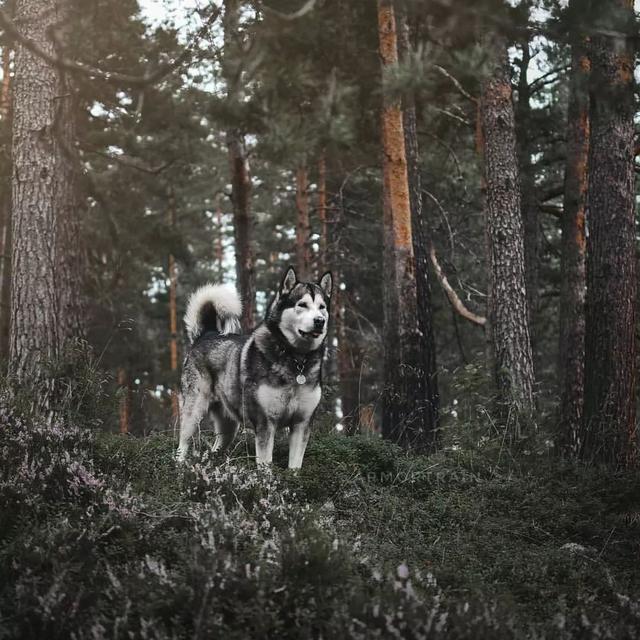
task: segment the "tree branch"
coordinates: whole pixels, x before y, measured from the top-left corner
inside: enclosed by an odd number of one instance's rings
[[[157,176],[173,165],[175,161],[173,159],[169,161],[153,167],[146,164],[143,160],[125,154],[119,155],[106,153],[93,149],[86,149],[87,152],[107,159],[123,166],[137,170],[147,174]]]
[[[539,199],[539,203],[545,203],[551,200],[564,194],[564,185],[557,185],[553,186],[543,193]]]
[[[272,15],[282,20],[289,21],[297,20],[313,10],[316,4],[317,0],[308,0],[300,9],[290,14],[283,13],[265,5],[262,7],[264,12]]]
[[[449,73],[446,69],[439,65],[433,65],[434,69],[435,69],[442,75],[451,81],[459,92],[467,99],[476,105],[478,103],[478,99],[465,90],[459,80]]]
[[[560,79],[560,75],[570,69],[570,65],[564,65],[562,66],[551,70],[536,78],[529,86],[530,92],[533,93],[541,89],[542,87],[557,81]],[[550,77],[555,75],[557,77]]]
[[[27,49],[51,65],[73,73],[81,74],[113,84],[134,87],[142,87],[157,83],[185,62],[189,57],[199,42],[222,12],[219,7],[215,7],[198,31],[193,39],[175,59],[165,64],[160,65],[155,71],[138,76],[113,71],[106,71],[78,61],[72,60],[63,56],[54,56],[45,51],[36,43],[22,34],[16,25],[9,17],[4,9],[0,8],[0,27],[10,36],[21,44]]]
[[[554,217],[561,218],[563,214],[564,210],[562,206],[555,205],[549,204],[542,204],[538,207],[540,211],[554,216]]]
[[[486,325],[487,319],[474,313],[466,307],[450,284],[437,259],[435,249],[432,245],[430,249],[430,258],[438,279],[449,300],[454,310],[461,316],[475,325],[483,327]]]

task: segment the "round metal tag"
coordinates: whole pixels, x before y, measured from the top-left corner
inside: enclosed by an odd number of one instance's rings
[[[306,378],[303,374],[299,374],[296,378],[296,382],[300,385],[302,385],[306,383]]]

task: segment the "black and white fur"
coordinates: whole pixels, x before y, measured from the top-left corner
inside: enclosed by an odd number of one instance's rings
[[[185,320],[190,345],[183,365],[178,460],[183,461],[186,457],[192,436],[204,419],[212,424],[216,435],[215,449],[227,450],[241,425],[255,430],[257,464],[271,464],[276,429],[289,428],[289,468],[296,469],[301,467],[310,432],[310,424],[321,397],[321,373],[329,316],[329,304],[333,285],[331,273],[325,273],[318,283],[299,282],[294,269],[289,267],[263,322],[249,335],[240,335],[241,302],[234,287],[222,285],[206,285],[194,293],[188,304]]]

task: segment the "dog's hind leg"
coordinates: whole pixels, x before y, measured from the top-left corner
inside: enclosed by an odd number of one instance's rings
[[[177,454],[177,458],[179,462],[183,462],[186,458],[188,452],[190,441],[200,423],[205,416],[209,406],[210,399],[203,389],[194,386],[186,390],[184,393],[182,406],[180,414],[180,429],[179,444]]]
[[[227,450],[232,443],[236,435],[238,428],[237,422],[225,415],[223,409],[219,406],[212,406],[209,411],[209,416],[214,425],[215,437],[215,441],[213,447],[213,451],[219,451],[223,453]]]

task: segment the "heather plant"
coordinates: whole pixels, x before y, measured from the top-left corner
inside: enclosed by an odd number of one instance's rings
[[[305,465],[299,473],[284,472],[277,463],[271,470],[259,470],[244,455],[228,461],[204,443],[186,466],[175,466],[171,437],[140,438],[101,435],[70,425],[48,425],[14,417],[5,411],[0,416],[0,621],[0,638],[170,638],[193,637],[257,638],[635,638],[639,624],[638,585],[632,571],[623,569],[636,525],[619,515],[606,545],[607,525],[605,479],[566,468],[561,476],[503,475],[494,465],[490,473],[461,464],[453,451],[429,457],[401,455],[395,446],[369,437],[318,436],[312,440]],[[632,512],[636,485],[630,477],[619,477],[617,513]],[[589,497],[566,488],[582,484]],[[555,506],[564,490],[564,511]]]

